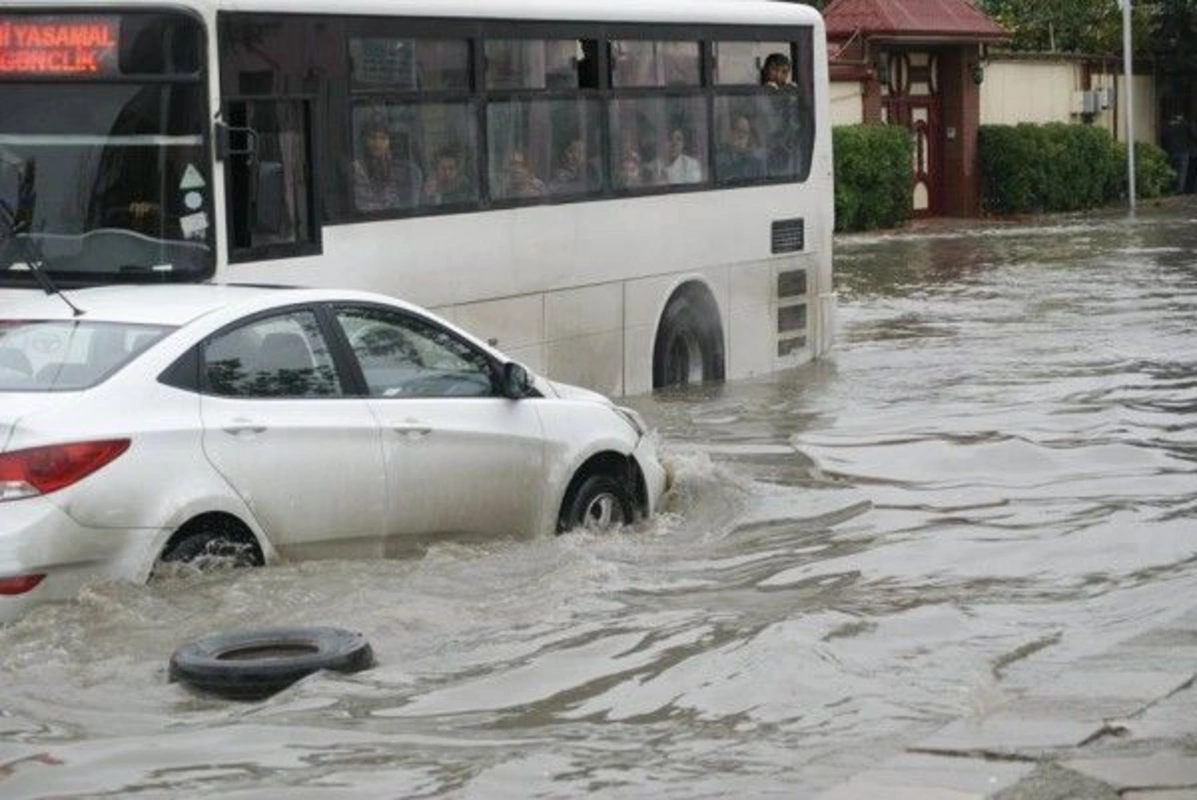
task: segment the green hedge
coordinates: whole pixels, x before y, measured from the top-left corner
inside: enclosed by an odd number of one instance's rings
[[[1135,172],[1136,196],[1140,198],[1151,198],[1171,194],[1175,191],[1175,171],[1171,168],[1166,152],[1160,147],[1154,144],[1137,141],[1135,147],[1136,155]],[[1126,148],[1124,143],[1117,143],[1115,157],[1117,162],[1118,176],[1114,191],[1116,197],[1125,197],[1127,193]]]
[[[981,203],[985,210],[994,213],[1016,213],[1072,211],[1100,206],[1126,195],[1125,147],[1115,141],[1105,129],[1091,126],[1051,123],[1043,125],[1024,124],[981,126],[978,137],[978,161],[981,178]],[[1137,143],[1136,188],[1139,197],[1153,197],[1167,192],[1172,180],[1166,157],[1160,147],[1147,143]]]
[[[858,125],[834,127],[833,131],[836,231],[847,231],[894,227],[906,221],[911,215],[911,190],[912,152],[911,135],[906,128],[898,126]]]

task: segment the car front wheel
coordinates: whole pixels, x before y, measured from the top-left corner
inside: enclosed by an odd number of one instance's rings
[[[588,477],[580,484],[562,511],[558,527],[560,533],[578,529],[596,532],[608,532],[633,522],[635,518],[634,503],[631,491],[625,482],[607,474],[596,474]]]

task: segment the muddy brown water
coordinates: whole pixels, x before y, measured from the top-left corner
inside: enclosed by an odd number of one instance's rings
[[[1011,686],[1184,612],[1197,584],[1197,205],[1173,202],[1129,217],[1113,212],[1034,223],[845,238],[838,243],[839,337],[835,358],[782,375],[630,400],[656,426],[679,480],[665,515],[625,536],[435,546],[421,557],[387,562],[325,562],[166,580],[153,586],[103,585],[0,631],[0,798],[58,797],[383,798],[808,798],[955,718],[981,713],[1008,698]],[[196,695],[166,680],[167,658],[181,641],[210,631],[277,624],[333,624],[363,631],[380,665],[356,676],[316,675],[265,701],[240,704]]]

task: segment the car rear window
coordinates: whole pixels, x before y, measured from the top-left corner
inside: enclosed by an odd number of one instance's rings
[[[173,327],[165,326],[76,320],[0,320],[0,392],[41,391],[69,391],[91,387],[103,381],[171,331]]]

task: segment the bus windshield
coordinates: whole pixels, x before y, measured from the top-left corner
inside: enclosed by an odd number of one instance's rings
[[[214,268],[209,147],[205,135],[206,102],[202,79],[204,36],[198,19],[177,12],[97,13],[4,13],[0,13],[0,278],[19,276],[32,261],[62,280],[96,283],[145,279],[191,281],[210,275]]]

